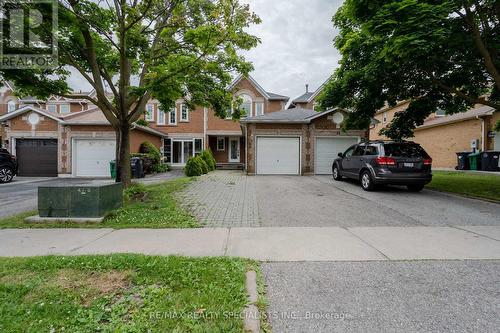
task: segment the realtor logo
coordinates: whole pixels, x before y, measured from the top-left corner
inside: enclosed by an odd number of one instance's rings
[[[53,68],[57,66],[57,30],[58,26],[57,15],[57,0],[0,0],[0,68],[9,69],[40,69]]]

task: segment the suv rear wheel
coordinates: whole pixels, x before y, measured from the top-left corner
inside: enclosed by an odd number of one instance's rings
[[[333,179],[337,181],[341,181],[342,180],[342,176],[340,174],[339,169],[337,164],[335,164],[333,168]]]
[[[361,173],[360,181],[361,179],[361,184],[362,188],[366,191],[373,191],[375,188],[375,184],[374,184],[369,171],[367,170],[366,170]]]
[[[6,183],[11,182],[14,176],[13,171],[8,167],[0,167],[0,183]]]

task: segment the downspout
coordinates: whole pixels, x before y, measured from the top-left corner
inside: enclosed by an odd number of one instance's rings
[[[208,108],[204,107],[203,112],[204,112],[203,123],[203,137],[205,149],[206,149],[210,146],[208,145],[207,128],[207,109]]]
[[[483,117],[477,116],[476,115],[476,119],[481,120],[481,151],[485,151],[486,150],[485,147],[485,121]]]

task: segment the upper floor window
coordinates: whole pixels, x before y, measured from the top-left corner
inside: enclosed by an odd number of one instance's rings
[[[147,104],[146,107],[146,111],[145,120],[148,121],[153,121],[154,119],[154,109],[153,104]]]
[[[239,96],[243,101],[241,105],[241,108],[247,117],[251,117],[252,115],[252,101],[251,97],[245,94],[243,94]]]
[[[7,103],[8,108],[7,109],[8,112],[12,112],[15,111],[16,107],[16,105],[15,101],[12,100]]]
[[[157,113],[158,111],[157,118],[157,123],[160,125],[164,125],[165,123],[165,112],[159,108],[158,107]]]
[[[62,104],[58,107],[60,108],[60,113],[63,114],[70,113],[70,105],[68,104]]]
[[[186,104],[181,104],[181,115],[180,120],[185,122],[189,121],[189,112],[188,108]]]
[[[262,102],[256,102],[255,105],[255,116],[260,116],[264,114],[264,103]]]
[[[173,107],[169,113],[168,119],[168,123],[171,125],[175,125],[177,122],[177,117],[176,115],[177,111],[176,107]]]
[[[387,123],[387,112],[384,112],[383,115],[383,124]]]
[[[47,111],[55,113],[57,112],[57,105],[51,104],[47,104],[46,109],[47,107]]]

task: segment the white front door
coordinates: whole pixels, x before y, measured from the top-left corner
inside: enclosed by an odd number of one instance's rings
[[[228,161],[231,163],[239,163],[240,161],[240,139],[241,138],[238,137],[234,138],[229,138],[229,152]]]
[[[256,154],[257,174],[282,174],[295,175],[299,174],[300,162],[300,139],[297,137],[257,137],[257,152]]]
[[[80,177],[110,177],[110,161],[115,160],[116,148],[116,139],[75,139],[73,142],[73,175]]]
[[[315,174],[332,174],[332,164],[334,160],[338,157],[338,153],[342,153],[348,148],[359,141],[359,138],[355,137],[316,137],[315,158]]]

